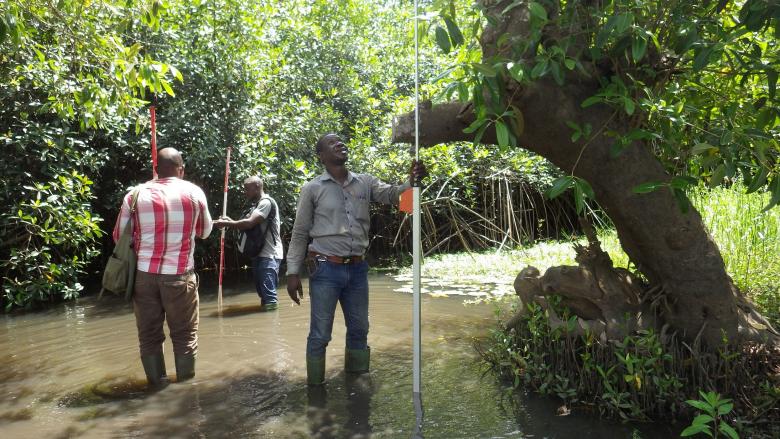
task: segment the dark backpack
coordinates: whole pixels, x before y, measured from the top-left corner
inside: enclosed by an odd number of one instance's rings
[[[239,231],[238,236],[238,249],[243,255],[252,258],[260,254],[265,244],[267,232],[271,229],[274,245],[276,244],[278,237],[273,226],[273,222],[277,214],[277,206],[274,200],[268,196],[264,196],[260,201],[245,212],[242,218],[248,217],[257,207],[263,199],[269,199],[271,206],[268,216],[259,224],[250,229],[243,231]],[[266,228],[262,227],[265,222]]]

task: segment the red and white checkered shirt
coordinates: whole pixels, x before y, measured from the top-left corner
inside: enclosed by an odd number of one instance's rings
[[[144,272],[158,274],[181,274],[194,268],[194,237],[205,238],[210,234],[213,225],[204,192],[193,183],[174,177],[169,177],[150,181],[139,186],[138,198],[132,224],[134,245],[138,257],[137,270]],[[130,218],[130,199],[135,187],[125,197],[113,231],[114,242],[118,241],[121,232]]]

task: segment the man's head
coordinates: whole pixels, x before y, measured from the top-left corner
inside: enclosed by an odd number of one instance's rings
[[[246,198],[250,200],[256,200],[260,198],[263,194],[263,180],[258,176],[252,176],[245,179],[243,184]]]
[[[334,133],[329,133],[322,136],[316,144],[315,149],[322,163],[326,165],[342,165],[347,162],[348,154],[348,150],[338,135]]]
[[[184,163],[180,152],[174,148],[170,147],[162,148],[158,153],[157,162],[157,169],[158,177],[161,178],[175,177],[182,178],[184,174]]]

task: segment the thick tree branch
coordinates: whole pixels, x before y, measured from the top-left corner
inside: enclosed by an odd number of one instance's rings
[[[475,120],[471,103],[452,102],[430,107],[422,105],[419,110],[420,118],[420,146],[426,147],[442,143],[461,141],[474,141],[474,133],[467,134],[462,131]],[[392,143],[414,143],[414,111],[396,117],[393,123],[392,136]],[[488,144],[496,142],[495,129],[487,129],[481,141]]]

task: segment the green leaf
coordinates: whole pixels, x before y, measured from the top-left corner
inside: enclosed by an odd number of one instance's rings
[[[676,200],[678,207],[683,214],[688,213],[691,206],[690,201],[683,190],[675,188],[672,188],[672,193]]]
[[[709,186],[713,188],[719,186],[722,182],[726,174],[727,170],[725,164],[720,164],[713,172],[712,176],[710,178],[709,183],[708,181]]]
[[[475,135],[473,143],[475,145],[479,144],[485,132],[489,125],[487,124],[483,124],[478,130]]]
[[[550,189],[546,190],[546,196],[550,199],[555,198],[568,189],[574,184],[574,177],[570,176],[564,176],[556,179],[553,183]]]
[[[507,127],[500,119],[495,121],[496,130],[496,134],[499,146],[504,147],[509,145],[509,132]]]
[[[705,142],[700,142],[702,143],[698,143],[691,148],[690,153],[690,154],[695,155],[706,153],[707,153],[713,150],[717,151],[717,148]]]
[[[721,421],[718,427],[720,432],[724,433],[732,439],[739,439],[739,436],[735,430],[729,425],[723,421]]]
[[[183,82],[183,77],[181,73],[177,68],[172,65],[169,65],[169,68],[171,72],[175,79],[180,80],[178,81]]]
[[[762,211],[763,212],[767,211],[779,203],[780,203],[780,175],[775,175],[772,181],[769,186],[770,186],[770,192],[772,196],[768,205],[763,208]]]
[[[583,211],[585,206],[584,194],[579,185],[575,181],[574,188],[574,195],[576,212],[580,215]]]
[[[511,66],[508,65],[508,71],[510,75],[514,80],[518,82],[522,82],[524,75],[524,71],[522,65],[518,63],[511,63]]]
[[[697,184],[697,180],[695,178],[688,176],[676,176],[671,179],[669,184],[672,188],[681,189],[681,190],[687,188],[688,186],[692,186]]]
[[[548,20],[547,12],[543,6],[536,2],[529,2],[529,9],[532,16],[544,21]]]
[[[767,76],[768,91],[770,99],[774,99],[776,95],[777,86],[778,78],[778,71],[770,69],[766,72]],[[780,27],[780,24],[777,25]]]
[[[759,174],[753,178],[748,188],[747,187],[746,193],[752,193],[756,191],[765,185],[769,171],[767,167],[762,167],[762,168]]]
[[[548,59],[543,59],[535,64],[531,72],[531,77],[534,79],[538,78],[542,76],[546,73],[548,66]]]
[[[601,96],[591,96],[583,101],[581,105],[582,108],[586,108],[593,105],[597,103],[603,102],[603,97]]]
[[[167,94],[171,96],[175,96],[174,92],[169,83],[165,80],[164,79],[160,79],[160,83]]]
[[[440,26],[437,26],[435,30],[435,37],[437,45],[441,48],[444,53],[449,53],[451,48],[450,39],[448,34],[446,30]]]
[[[682,431],[680,435],[682,437],[692,436],[703,432],[711,437],[710,431],[710,427],[707,425],[691,425]]]
[[[635,62],[639,62],[644,56],[646,51],[647,45],[647,40],[642,36],[634,36],[632,43],[632,56]]]
[[[709,58],[713,51],[713,47],[711,45],[710,47],[706,47],[700,50],[696,55],[694,61],[693,68],[695,72],[701,71],[705,67],[710,63]]]
[[[667,186],[667,183],[659,182],[647,182],[649,183],[644,183],[634,187],[632,190],[635,193],[640,194],[649,193],[654,191],[662,187]]]
[[[560,64],[555,61],[550,61],[550,67],[552,75],[555,81],[559,85],[564,85],[564,75],[560,68]]]
[[[617,16],[615,23],[615,28],[618,35],[624,33],[631,25],[634,19],[633,13],[624,13]]]
[[[589,198],[591,199],[595,199],[595,195],[593,190],[590,184],[585,180],[581,178],[577,178],[575,182],[575,185],[580,188],[585,195]]]
[[[5,40],[8,33],[8,26],[3,16],[0,16],[0,44],[2,44]]]
[[[464,38],[457,24],[449,17],[444,16],[444,19],[453,47],[456,47],[464,43]]]
[[[718,415],[721,416],[726,414],[730,412],[733,408],[733,403],[724,403],[718,407]]]
[[[497,71],[491,66],[485,64],[477,63],[473,63],[472,66],[479,72],[483,74],[483,76],[488,77],[494,77],[497,75]]]
[[[574,59],[568,58],[564,60],[564,63],[567,69],[572,70],[576,67],[576,62]]]
[[[625,110],[628,115],[632,115],[634,113],[635,109],[635,104],[633,100],[629,97],[625,96],[623,100]]]
[[[700,414],[693,419],[692,424],[693,425],[698,425],[707,424],[715,420],[712,416],[705,414]]]

